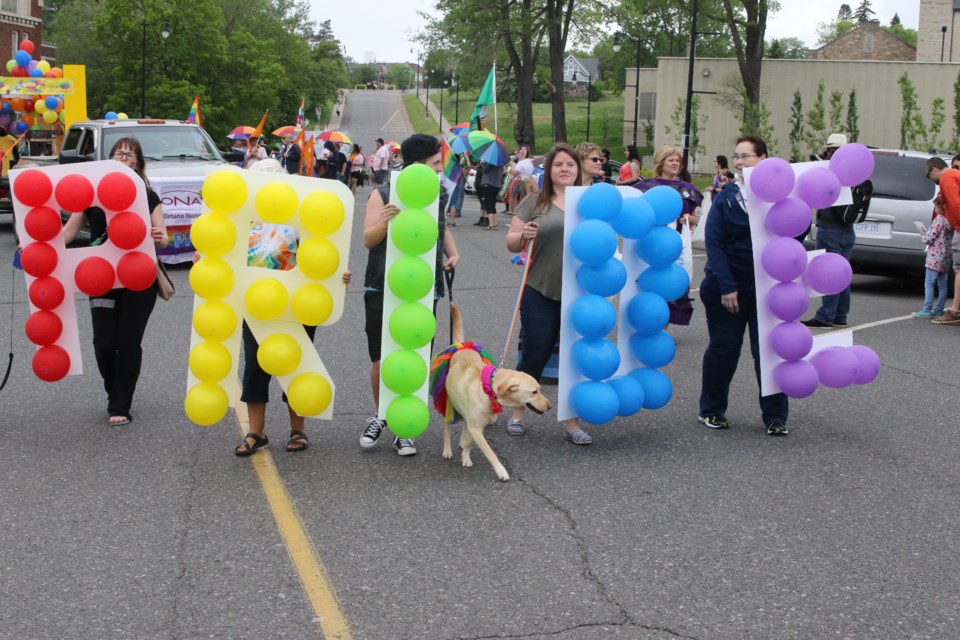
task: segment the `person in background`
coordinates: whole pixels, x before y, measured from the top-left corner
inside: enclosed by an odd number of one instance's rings
[[[520,203],[506,235],[506,248],[513,253],[521,252],[533,241],[527,282],[523,289],[520,310],[521,325],[524,329],[522,360],[517,369],[532,376],[539,381],[559,336],[561,322],[561,304],[565,197],[567,188],[579,185],[581,181],[581,163],[579,153],[567,143],[555,143],[544,159],[544,178],[542,191],[530,195]],[[582,430],[577,417],[565,421],[563,435],[565,441],[578,445],[590,445],[593,439]],[[525,408],[513,409],[506,427],[507,434],[518,436],[525,434]]]
[[[617,185],[631,185],[642,179],[641,172],[642,167],[641,162],[636,146],[632,145],[626,145],[625,150],[626,160],[621,166],[619,176],[616,182]]]
[[[377,412],[367,420],[367,425],[360,438],[360,445],[364,450],[374,447],[387,423],[375,416],[379,411],[379,400],[382,326],[387,235],[390,222],[399,212],[397,205],[389,202],[390,190],[386,185],[373,190],[368,198],[362,236],[363,245],[369,251],[364,281],[365,330],[371,363],[370,380],[374,402]],[[446,227],[443,214],[445,207],[446,194],[441,188],[438,209],[436,213],[439,233],[436,253],[434,295],[435,303],[444,293],[443,272],[453,270],[459,262],[459,254],[452,234]],[[442,169],[439,141],[435,137],[424,134],[416,134],[403,141],[401,146],[405,167],[415,163],[423,164],[431,168],[439,175]],[[411,456],[417,453],[413,439],[396,437],[392,440],[394,448],[399,456]]]
[[[602,166],[603,161],[601,148],[597,145],[589,142],[581,142],[575,146],[581,166],[581,174],[579,186],[587,186],[604,181]]]
[[[483,222],[474,226],[482,226],[489,230],[498,230],[496,205],[498,194],[503,184],[504,176],[503,167],[484,162],[480,163],[478,171],[478,177],[480,185],[479,191],[481,195]]]
[[[245,168],[250,169],[255,163],[268,158],[267,152],[265,148],[261,143],[261,139],[259,137],[255,138],[250,138],[246,147],[245,160]]]
[[[728,405],[730,385],[736,371],[742,349],[744,331],[749,330],[750,344],[758,386],[760,382],[759,336],[752,242],[746,202],[741,191],[744,167],[754,167],[767,156],[767,144],[758,136],[749,135],[738,138],[733,158],[738,181],[725,186],[714,200],[706,222],[705,237],[707,260],[700,289],[700,296],[705,308],[709,343],[703,357],[701,390],[698,419],[701,424],[712,429],[725,429],[731,425],[725,415]],[[779,393],[758,398],[767,435],[787,436],[788,400],[786,394]]]
[[[936,196],[933,201],[934,209],[934,217],[929,230],[921,231],[921,239],[927,247],[927,252],[925,260],[924,304],[921,310],[913,313],[913,317],[925,319],[940,318],[944,313],[948,291],[947,287],[948,273],[952,265],[952,254],[951,245],[954,233],[946,219],[940,197]],[[938,294],[936,307],[933,301],[935,287]]]
[[[925,167],[926,177],[940,187],[939,195],[947,221],[954,232],[951,244],[953,265],[955,277],[953,306],[945,309],[943,316],[932,321],[937,324],[960,324],[960,232],[960,175],[960,170],[948,167],[941,157],[935,156],[927,160]]]
[[[156,303],[158,287],[155,281],[146,290],[136,291],[120,287],[112,289],[102,296],[91,297],[90,302],[95,356],[108,398],[107,409],[109,426],[127,425],[132,421],[131,407],[143,360],[142,341],[148,321]],[[127,166],[139,176],[147,187],[147,199],[151,227],[150,234],[157,249],[166,247],[169,242],[160,198],[150,187],[145,174],[145,160],[141,146],[136,138],[126,137],[118,140],[111,149],[110,158]],[[93,246],[107,240],[107,223],[105,213],[100,207],[95,206],[70,216],[63,228],[64,244],[70,244],[77,236],[85,222],[89,222]]]
[[[284,146],[282,150],[282,161],[284,169],[290,174],[298,174],[300,169],[301,153],[299,146],[294,143],[294,139],[291,134],[283,135]]]
[[[600,154],[603,160],[601,167],[604,177],[604,182],[613,183],[614,179],[612,175],[612,168],[609,162],[610,154],[610,150],[602,147]]]
[[[387,184],[390,165],[392,161],[390,147],[385,144],[382,138],[376,138],[376,149],[372,159],[373,181],[373,186],[381,186]]]
[[[714,177],[711,187],[708,188],[708,192],[714,197],[721,189],[725,181],[729,181],[728,174],[732,175],[729,169],[729,165],[727,157],[724,155],[717,155],[715,159],[715,168],[716,174]]]
[[[0,176],[7,177],[10,169],[15,167],[19,161],[20,157],[17,147],[17,138],[10,134],[6,127],[0,125],[0,160]]]

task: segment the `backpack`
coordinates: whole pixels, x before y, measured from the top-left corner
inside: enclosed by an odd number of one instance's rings
[[[857,224],[864,221],[867,215],[874,190],[872,182],[868,179],[852,188],[852,203],[846,207],[840,217],[843,223],[848,224]]]

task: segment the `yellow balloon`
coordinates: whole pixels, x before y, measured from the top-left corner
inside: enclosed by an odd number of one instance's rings
[[[315,280],[323,280],[336,273],[340,262],[339,253],[335,245],[326,238],[314,237],[302,241],[296,253],[297,265],[306,276]]]
[[[38,60],[36,67],[38,68],[45,74],[50,71],[51,67],[47,60]]]
[[[193,316],[193,325],[198,335],[206,340],[219,341],[225,340],[232,335],[237,325],[236,315],[229,305],[220,300],[208,300],[198,306]]]
[[[187,417],[195,423],[201,426],[209,426],[221,420],[226,414],[229,407],[229,402],[226,392],[217,384],[209,382],[202,382],[189,390],[184,399],[184,407]]]
[[[211,211],[203,214],[196,219],[190,229],[190,239],[194,247],[204,255],[216,257],[221,257],[233,247],[236,241],[236,230],[231,220],[225,215]]]
[[[190,370],[193,375],[203,382],[217,382],[225,378],[231,369],[232,360],[229,352],[220,342],[204,341],[195,346],[191,351],[188,361]]]
[[[234,272],[225,261],[216,257],[204,257],[191,267],[189,278],[190,284],[196,294],[204,298],[213,299],[221,298],[230,292],[234,283]]]
[[[267,373],[274,376],[283,376],[292,373],[298,366],[302,357],[302,352],[299,344],[291,335],[277,333],[270,336],[260,343],[257,353],[257,360],[263,370]]]
[[[245,306],[250,315],[261,320],[273,320],[280,316],[287,308],[289,295],[285,286],[276,279],[265,277],[256,280],[250,284],[244,295]]]
[[[52,124],[58,121],[59,115],[56,111],[48,110],[43,113],[42,116],[43,121],[49,124]]]
[[[43,99],[39,99],[35,101],[35,105],[34,109],[37,113],[41,114],[45,113],[48,109]]]
[[[230,214],[241,208],[247,200],[247,186],[243,177],[237,172],[226,170],[220,170],[209,175],[204,182],[202,189],[202,195],[204,202],[210,209],[223,214]]]
[[[300,214],[303,225],[310,234],[320,236],[326,236],[334,232],[342,226],[345,216],[343,203],[333,192],[325,190],[317,190],[306,197],[301,206]]]
[[[120,112],[122,113],[118,113],[118,119],[121,120],[126,120],[128,119],[128,115],[126,113]]]
[[[309,283],[299,287],[292,296],[291,307],[295,317],[301,324],[314,326],[323,324],[331,315],[334,305],[333,297],[327,288],[317,283]]]
[[[323,412],[329,405],[332,399],[333,391],[331,384],[326,378],[316,372],[306,372],[295,377],[291,382],[287,391],[288,404],[299,416],[315,416]]]
[[[260,217],[267,222],[278,223],[283,223],[289,220],[296,212],[299,202],[297,194],[292,186],[284,182],[276,181],[267,184],[260,188],[255,197],[255,208]]]

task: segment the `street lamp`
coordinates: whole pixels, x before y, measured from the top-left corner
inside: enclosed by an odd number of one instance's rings
[[[639,110],[639,70],[641,62],[641,41],[638,37],[636,40],[636,67],[635,84],[632,86],[635,90],[634,108],[633,125],[633,144],[635,148],[638,140]],[[619,52],[621,48],[621,42],[624,36],[618,32],[614,37],[613,48],[614,52]]]
[[[944,61],[944,57],[945,37],[947,32],[947,28],[945,25],[941,27],[942,38],[941,47],[941,57],[940,62],[942,63]]]
[[[589,72],[586,72],[588,76],[587,101],[587,121],[585,138],[589,143],[590,136],[591,102],[592,76]],[[574,70],[572,76],[572,80],[575,84],[577,81],[577,77],[576,70]]]
[[[455,123],[459,123],[459,84],[458,79],[454,74],[453,78],[453,82],[455,83],[456,90],[455,97],[456,95],[455,102],[456,105],[455,110]]]
[[[146,54],[147,32],[147,27],[156,24],[160,21],[147,21],[145,20],[141,22],[142,30],[142,53],[141,76],[141,104],[140,117],[144,119],[145,115],[146,73]],[[161,33],[163,39],[167,39],[171,32],[168,21],[163,21]]]
[[[448,78],[444,77],[440,93],[440,111],[438,121],[439,126],[441,135],[443,134],[443,98],[444,92],[449,83]]]

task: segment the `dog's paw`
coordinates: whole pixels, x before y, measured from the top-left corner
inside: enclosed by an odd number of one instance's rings
[[[462,466],[465,468],[471,468],[473,467],[473,463],[470,457],[466,456],[462,456]]]
[[[504,482],[506,482],[510,480],[509,474],[505,471],[501,472],[503,473],[497,472],[498,479]]]
[[[450,460],[454,458],[453,454],[451,450],[444,450],[442,453],[442,458],[448,460]]]

